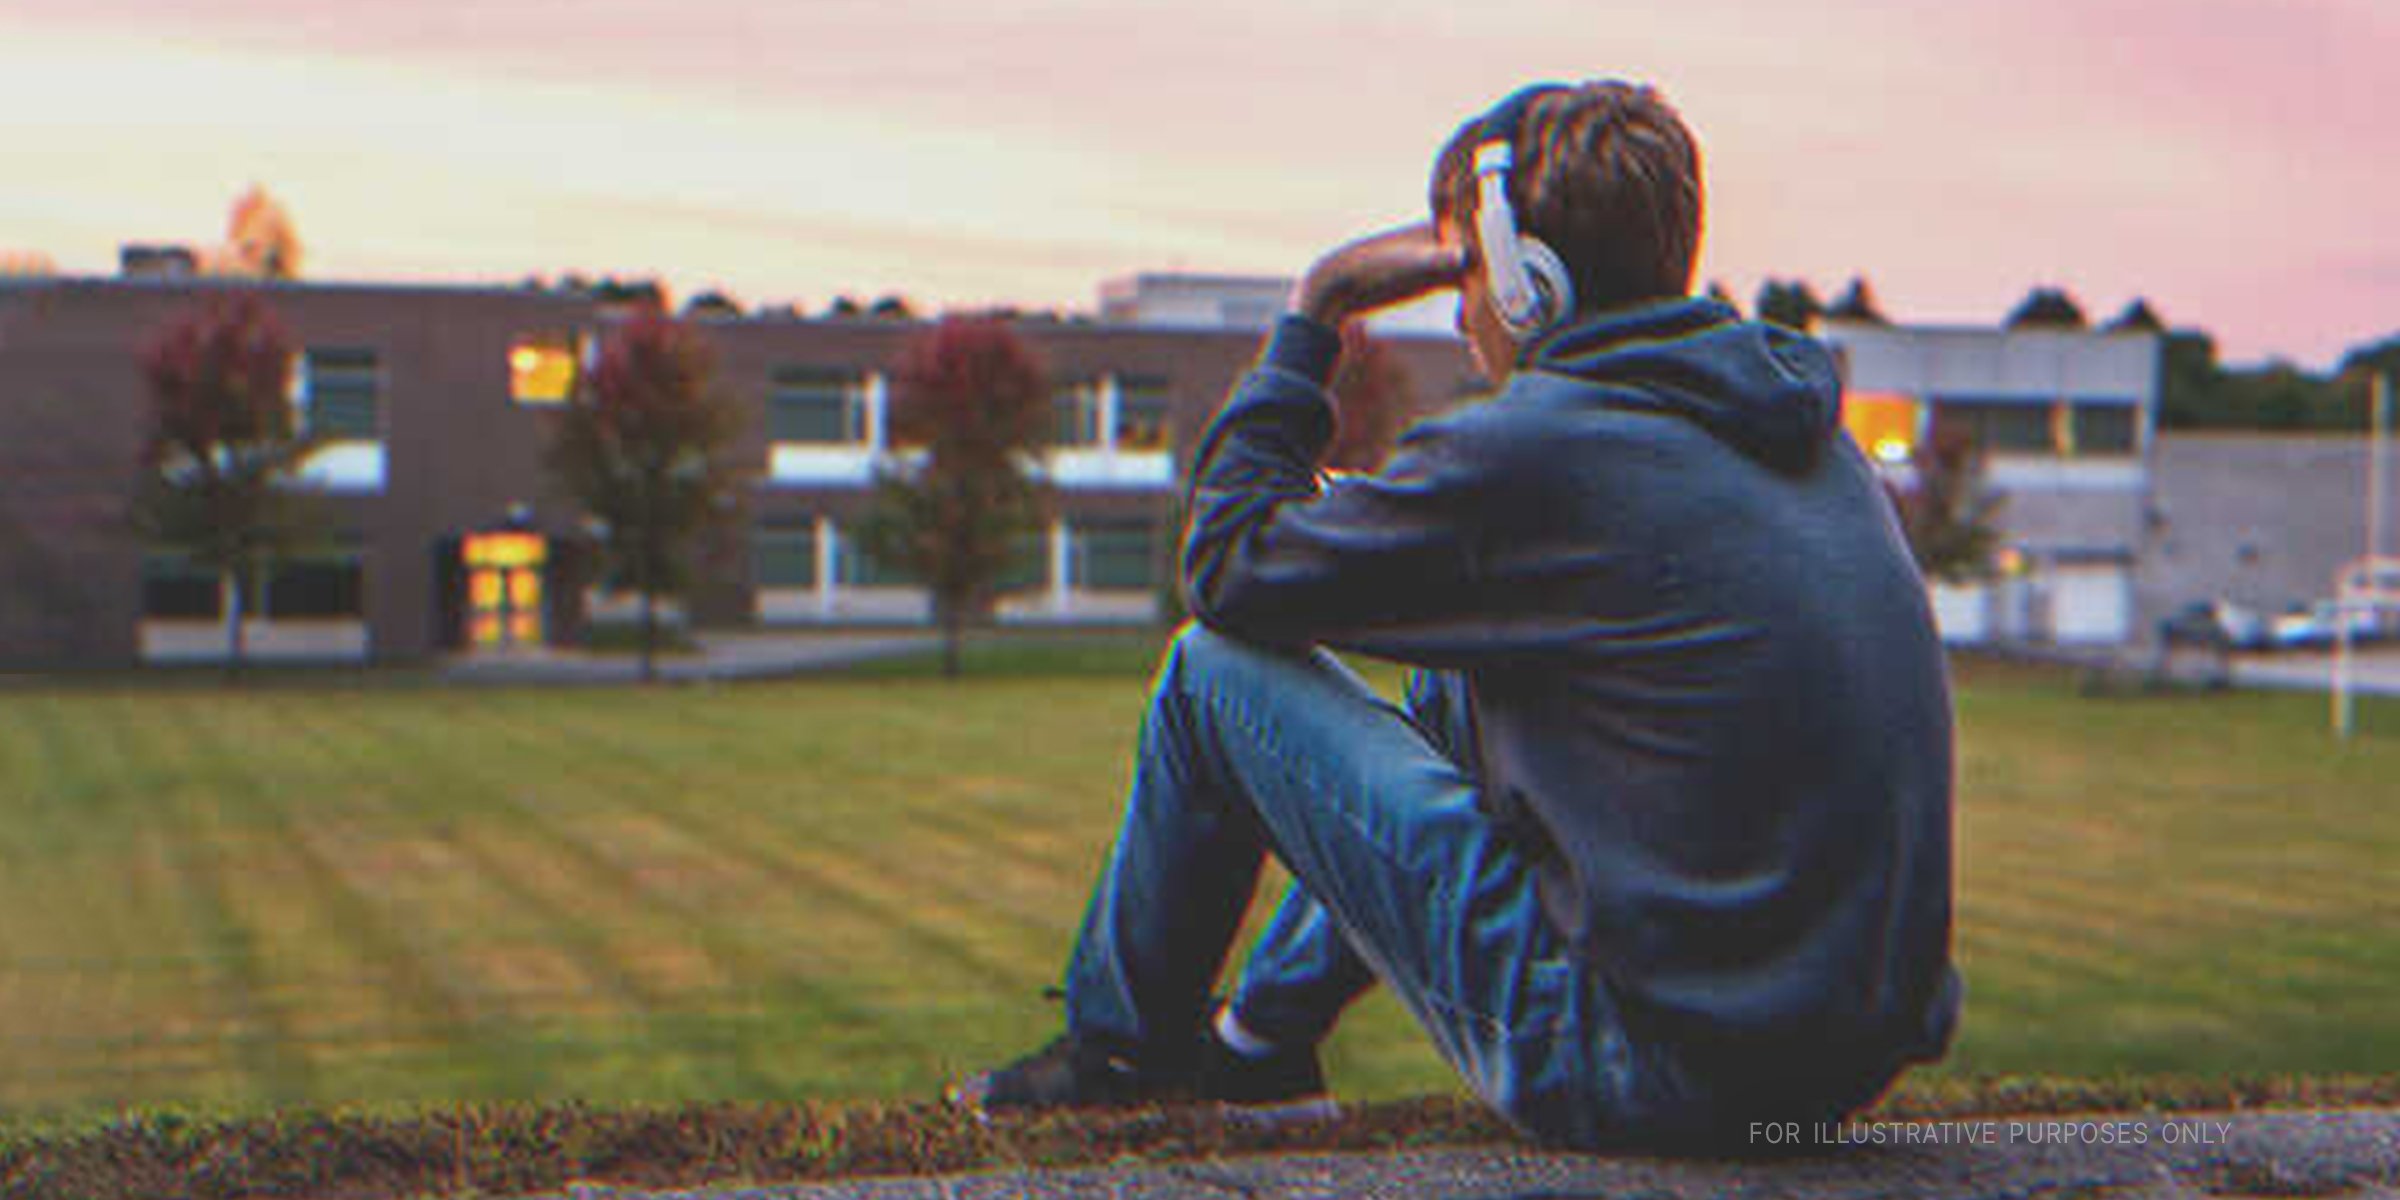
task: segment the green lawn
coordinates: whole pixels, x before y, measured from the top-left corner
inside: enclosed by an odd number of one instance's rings
[[[1120,637],[982,651],[969,680],[949,686],[906,663],[838,677],[712,688],[529,690],[377,686],[354,677],[267,677],[240,691],[193,679],[0,687],[0,1114],[87,1116],[126,1105],[222,1108],[513,1099],[616,1101],[925,1096],[952,1074],[1033,1045],[1058,1021],[1040,990],[1054,979],[1120,800],[1151,645]],[[2400,1060],[2400,703],[2370,704],[2361,741],[2335,747],[2318,696],[2274,695],[2085,699],[2066,676],[2011,667],[1961,669],[1960,952],[1972,990],[1965,1033],[1949,1069],[1977,1073],[2390,1072]],[[1387,1097],[1447,1088],[1445,1073],[1388,1001],[1372,1000],[1347,1024],[1330,1052],[1337,1088]]]

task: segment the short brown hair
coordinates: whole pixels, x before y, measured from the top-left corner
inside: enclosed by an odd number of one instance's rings
[[[1526,100],[1514,133],[1508,193],[1522,232],[1546,242],[1567,263],[1580,309],[1600,308],[1689,292],[1702,229],[1703,191],[1697,145],[1675,110],[1653,88],[1613,80],[1549,88]],[[1463,124],[1438,155],[1429,191],[1435,219],[1454,218],[1471,231],[1475,199],[1473,153],[1486,136],[1489,111]]]

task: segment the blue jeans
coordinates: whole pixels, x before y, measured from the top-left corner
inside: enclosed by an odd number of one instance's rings
[[[1327,652],[1263,649],[1193,626],[1178,635],[1156,679],[1123,826],[1089,908],[1066,977],[1068,1028],[1152,1062],[1172,1062],[1187,1052],[1270,849],[1296,880],[1250,954],[1232,998],[1242,1024],[1282,1046],[1313,1046],[1374,980],[1390,987],[1476,1094],[1516,1125],[1545,1141],[1590,1147],[1634,1134],[1671,1104],[1673,1070],[1631,1044],[1604,987],[1573,960],[1540,909],[1527,859],[1478,808],[1471,740],[1459,726],[1457,696],[1425,672],[1406,712],[1382,700]]]

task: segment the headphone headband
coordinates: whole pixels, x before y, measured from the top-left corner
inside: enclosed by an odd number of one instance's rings
[[[1537,239],[1520,236],[1510,195],[1516,140],[1527,112],[1542,97],[1565,89],[1559,84],[1543,83],[1522,87],[1490,109],[1478,128],[1473,163],[1477,197],[1475,222],[1494,305],[1503,324],[1520,340],[1534,337],[1565,318],[1574,308],[1571,277],[1556,253]]]

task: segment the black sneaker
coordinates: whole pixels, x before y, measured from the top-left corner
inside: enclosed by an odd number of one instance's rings
[[[1060,1034],[1043,1048],[1004,1067],[970,1076],[947,1089],[950,1102],[976,1111],[1130,1107],[1164,1099],[1158,1082],[1146,1078],[1132,1059],[1069,1033]]]
[[[1197,1100],[1219,1103],[1246,1119],[1273,1125],[1327,1121],[1337,1118],[1340,1110],[1329,1094],[1317,1054],[1313,1047],[1285,1049],[1260,1057],[1246,1056],[1230,1048],[1211,1030],[1203,1030],[1190,1089]]]

